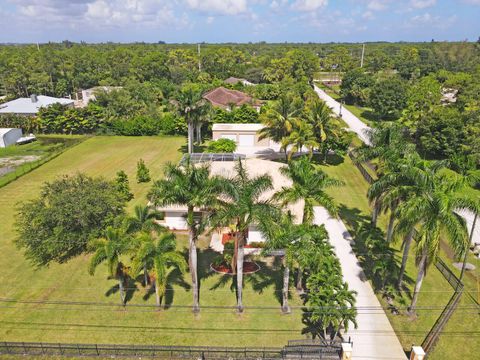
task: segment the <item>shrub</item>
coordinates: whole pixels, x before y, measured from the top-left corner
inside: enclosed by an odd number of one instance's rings
[[[115,180],[115,185],[116,189],[122,198],[126,201],[130,201],[134,196],[130,191],[130,189],[128,177],[126,173],[122,170],[121,170],[117,172],[117,176]]]
[[[19,236],[16,242],[17,246],[25,249],[25,256],[37,266],[47,265],[53,262],[62,263],[86,251],[88,240],[102,235],[105,227],[113,224],[116,217],[124,214],[125,200],[120,196],[113,183],[100,178],[92,178],[82,174],[72,176],[65,176],[50,183],[44,183],[38,198],[21,204],[18,212],[15,226]]]
[[[211,153],[233,153],[236,149],[236,142],[230,139],[223,138],[215,141],[211,141],[208,145],[207,147],[207,151]]]
[[[137,163],[137,174],[136,172],[137,182],[139,183],[148,182],[151,180],[149,172],[149,170],[146,166],[142,158]]]
[[[158,135],[161,130],[161,124],[159,119],[153,117],[140,115],[132,118],[117,119],[112,122],[112,126],[114,133],[119,135],[130,136],[149,136]]]

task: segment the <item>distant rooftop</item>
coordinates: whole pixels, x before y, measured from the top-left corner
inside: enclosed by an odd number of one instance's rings
[[[240,82],[241,83],[246,86],[252,85],[256,85],[247,80],[242,78],[230,77],[224,81],[224,83],[232,85],[234,85]]]
[[[63,105],[70,105],[74,103],[74,101],[70,99],[62,98],[57,98],[48,96],[38,95],[33,95],[29,98],[19,98],[3,104],[0,104],[0,114],[7,114],[11,113],[20,114],[36,114],[41,107],[47,107],[53,104],[59,103]]]
[[[240,106],[244,104],[252,104],[253,100],[250,96],[240,91],[227,89],[223,87],[219,87],[206,93],[203,97],[212,103],[212,105],[224,108],[229,108],[232,104],[236,106]]]

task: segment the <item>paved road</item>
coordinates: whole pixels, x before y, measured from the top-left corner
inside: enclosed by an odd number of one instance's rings
[[[355,132],[362,141],[367,144],[370,145],[369,141],[366,135],[366,131],[370,130],[370,127],[364,123],[353,114],[349,110],[342,106],[342,118],[352,131]],[[340,110],[340,103],[338,102],[321,89],[314,85],[314,89],[318,96],[324,101],[325,101],[335,114],[339,116]]]
[[[323,207],[315,207],[314,211],[315,217],[313,221],[317,224],[324,224],[329,234],[330,241],[341,264],[344,280],[348,283],[349,288],[357,292],[357,301],[356,306],[360,307],[357,318],[358,328],[349,330],[345,337],[351,337],[353,342],[353,359],[358,360],[376,359],[389,360],[401,359],[405,360],[406,356],[398,339],[370,284],[366,278],[351,247],[352,239],[342,220],[331,218]]]
[[[360,120],[359,118],[343,107],[342,108],[342,118],[352,131],[356,133],[358,136],[365,144],[370,145],[370,143],[366,135],[366,131],[370,130],[371,128]],[[336,115],[339,115],[340,107],[340,103],[327,94],[326,92],[314,85],[314,89],[320,98],[326,102]],[[459,211],[460,215],[465,218],[470,233],[473,225],[474,213],[463,210],[465,211]],[[477,222],[472,239],[472,245],[476,243],[480,244],[480,224],[478,220]]]

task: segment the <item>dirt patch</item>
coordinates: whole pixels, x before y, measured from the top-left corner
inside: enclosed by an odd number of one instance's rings
[[[7,167],[16,167],[21,165],[25,163],[32,162],[39,160],[42,157],[35,155],[28,155],[24,156],[6,157],[0,158],[0,168]]]

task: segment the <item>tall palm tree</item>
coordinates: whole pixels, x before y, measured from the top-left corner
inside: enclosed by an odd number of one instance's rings
[[[307,122],[303,119],[299,118],[291,119],[292,129],[290,133],[287,137],[282,140],[282,146],[285,150],[290,145],[290,149],[288,155],[288,160],[290,160],[294,154],[301,152],[305,148],[308,150],[310,158],[313,154],[314,149],[319,147],[319,142],[318,142],[313,130],[313,126]]]
[[[271,223],[270,219],[278,217],[278,209],[274,204],[271,199],[263,199],[265,192],[273,189],[272,178],[267,174],[258,176],[250,177],[242,161],[239,159],[235,166],[236,175],[224,181],[222,191],[220,195],[221,201],[218,208],[210,215],[210,223],[213,228],[221,228],[233,225],[235,229],[235,248],[237,291],[237,308],[239,312],[243,312],[243,276],[244,246],[247,240],[249,227],[254,224],[264,228],[263,223]]]
[[[416,260],[418,271],[412,302],[409,308],[410,313],[414,314],[418,297],[427,267],[436,257],[439,251],[441,237],[448,240],[455,253],[461,254],[468,242],[468,235],[465,220],[455,212],[460,209],[468,209],[478,213],[479,207],[476,201],[462,194],[461,190],[465,187],[465,183],[462,179],[454,178],[443,173],[431,172],[417,181],[423,181],[425,185],[422,192],[401,205],[399,209],[400,217],[398,227],[403,229],[412,228],[417,229]]]
[[[417,153],[410,153],[403,160],[399,160],[397,165],[388,170],[386,174],[372,185],[369,191],[369,195],[370,199],[375,198],[378,204],[386,204],[385,209],[390,206],[391,214],[387,230],[387,240],[391,239],[388,235],[391,230],[392,236],[403,240],[403,251],[401,267],[398,275],[397,286],[400,290],[401,288],[412,242],[415,234],[415,226],[405,221],[400,222],[401,214],[399,214],[399,209],[402,204],[421,195],[429,187],[437,173],[444,168],[444,162],[431,162],[421,159]],[[398,224],[391,229],[390,227],[396,218]],[[395,207],[393,210],[391,203]]]
[[[181,253],[176,251],[176,242],[174,233],[162,233],[157,238],[146,232],[140,232],[137,237],[139,245],[133,260],[132,267],[135,274],[139,273],[145,264],[147,264],[147,268],[155,278],[154,284],[156,300],[156,304],[159,308],[161,304],[161,299],[165,293],[167,283],[167,279],[170,269],[178,268],[182,274],[186,271],[187,266],[186,262]]]
[[[287,314],[291,311],[288,302],[290,278],[290,270],[295,261],[295,253],[292,245],[301,235],[301,225],[294,224],[293,215],[289,212],[286,214],[282,215],[280,219],[272,219],[272,222],[263,224],[262,232],[267,240],[264,249],[265,251],[276,250],[284,250],[283,263],[284,271],[283,278],[282,301],[282,311]]]
[[[284,205],[294,203],[301,200],[305,202],[302,221],[303,224],[312,223],[314,215],[313,209],[316,204],[325,207],[332,216],[336,216],[338,212],[337,206],[333,198],[325,191],[329,188],[343,186],[345,182],[330,177],[319,168],[309,161],[307,157],[304,156],[290,163],[286,167],[282,167],[280,170],[283,175],[292,181],[292,187],[284,187],[276,193],[274,197],[282,202]]]
[[[134,216],[126,218],[126,225],[127,232],[132,233],[145,232],[153,234],[157,234],[168,230],[156,221],[160,219],[161,214],[157,211],[151,206],[136,205],[134,209]],[[146,262],[144,265],[144,283],[147,287],[149,278]]]
[[[164,178],[155,182],[147,197],[156,206],[162,206],[177,205],[186,206],[186,222],[189,229],[189,268],[192,279],[193,311],[200,312],[198,292],[197,249],[198,236],[204,231],[205,225],[205,218],[194,211],[210,209],[216,205],[221,182],[218,177],[210,177],[210,170],[209,166],[205,164],[196,166],[187,155],[183,164],[178,165],[170,163],[166,165],[164,172]]]
[[[177,95],[176,99],[172,101],[176,107],[179,115],[184,117],[188,127],[188,152],[189,154],[193,152],[193,147],[194,129],[199,117],[204,111],[204,107],[208,106],[207,105],[207,101],[202,97],[202,92],[192,87],[187,87],[181,90]]]
[[[292,187],[283,187],[275,194],[274,198],[281,201],[283,205],[295,203],[301,200],[304,200],[304,206],[302,224],[312,224],[314,215],[314,206],[318,204],[326,208],[330,215],[336,216],[338,212],[337,206],[334,200],[326,191],[328,188],[341,186],[345,183],[341,181],[330,177],[320,169],[313,164],[305,156],[292,162],[286,167],[281,168],[281,173],[292,181]],[[297,290],[302,292],[303,288],[302,282],[303,276],[303,269],[299,266],[297,280]]]
[[[260,120],[265,126],[260,132],[260,140],[268,138],[280,144],[281,144],[281,150],[285,152],[285,156],[287,160],[287,146],[284,146],[284,139],[288,137],[292,130],[292,120],[299,116],[302,109],[302,105],[301,101],[283,93],[279,98],[265,113],[260,115]]]
[[[332,110],[325,102],[317,98],[308,104],[307,109],[307,121],[312,125],[315,138],[319,144],[319,150],[323,150],[326,156],[328,149],[324,145],[328,139],[332,138],[336,139],[340,138],[342,129],[338,122],[334,119]]]
[[[125,232],[123,228],[114,228],[110,226],[105,230],[105,237],[92,240],[89,244],[89,249],[95,252],[94,253],[90,261],[88,270],[90,275],[94,275],[96,268],[102,263],[106,263],[108,268],[109,277],[119,280],[119,291],[122,305],[125,304],[125,283],[127,279],[128,271],[126,266],[121,262],[120,257],[130,250],[131,242],[130,236]]]

